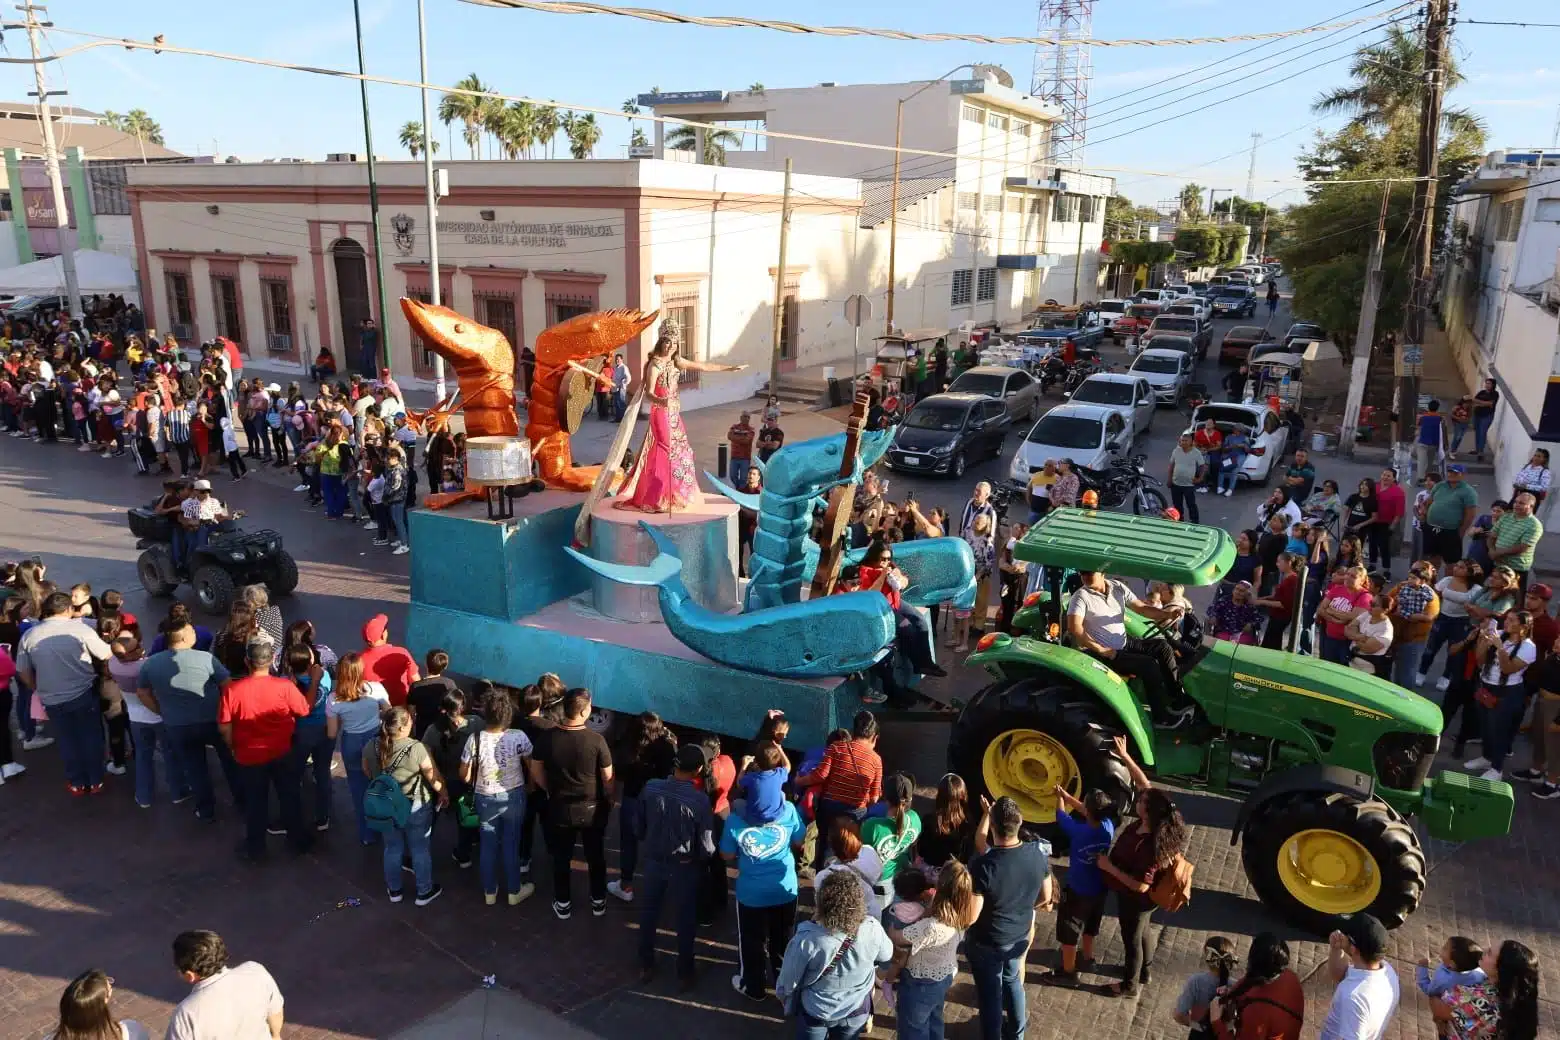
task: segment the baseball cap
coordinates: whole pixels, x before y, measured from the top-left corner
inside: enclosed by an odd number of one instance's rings
[[[1527,591],[1529,595],[1536,596],[1548,602],[1553,597],[1553,589],[1548,584],[1538,583],[1529,586]]]
[[[277,393],[281,392],[281,387],[277,382],[272,382],[265,386],[266,392],[273,393]]]
[[[694,772],[704,769],[707,763],[706,755],[701,745],[689,743],[679,747],[676,760],[677,768],[684,772]]]
[[[1387,931],[1381,922],[1370,913],[1357,913],[1345,919],[1339,930],[1354,946],[1365,961],[1370,962],[1378,961],[1384,954],[1388,939]]]
[[[1448,472],[1451,472],[1461,474],[1465,473],[1465,466],[1460,463],[1453,463],[1447,467]]]
[[[193,490],[198,491],[210,491],[212,486],[209,480],[201,479],[197,479],[192,486]]]
[[[374,616],[365,623],[362,630],[363,639],[367,642],[372,642],[384,637],[388,627],[388,616],[382,613]]]

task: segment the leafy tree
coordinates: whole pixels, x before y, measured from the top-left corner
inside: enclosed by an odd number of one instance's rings
[[[162,128],[145,110],[137,108],[123,114],[110,111],[104,112],[97,124],[111,127],[136,138],[141,144],[150,143],[161,145],[165,143]]]
[[[491,117],[490,128],[506,158],[513,160],[529,155],[535,136],[535,126],[534,107],[528,103],[516,101],[500,109]]]
[[[1312,105],[1313,112],[1325,115],[1351,115],[1351,126],[1373,131],[1381,131],[1419,123],[1423,92],[1425,55],[1421,37],[1396,25],[1391,25],[1385,40],[1359,49],[1350,68],[1351,83],[1321,94]],[[1471,130],[1484,131],[1483,123],[1467,109],[1444,107],[1442,113],[1443,130],[1450,133]],[[1448,92],[1466,80],[1458,70],[1454,57],[1449,53],[1445,55],[1444,76]]]
[[[413,159],[419,158],[422,154],[424,138],[424,130],[421,121],[407,121],[402,127],[399,134],[399,143],[407,149]],[[439,142],[430,136],[428,140],[431,153],[436,153],[439,148]]]
[[[534,107],[535,135],[535,142],[546,148],[548,157],[552,157],[555,138],[563,123],[557,107],[551,104]]]
[[[572,119],[568,120],[566,132],[572,157],[576,159],[588,159],[592,157],[594,148],[602,136],[602,129],[598,123],[594,114],[573,115]]]
[[[765,85],[761,82],[755,82],[748,87],[748,92],[754,94],[763,94],[765,91]]]
[[[630,146],[635,147],[648,147],[650,143],[644,131],[640,127],[634,126],[631,131],[630,142]]]
[[[621,106],[621,111],[629,115],[637,115],[641,113],[636,98],[631,97],[625,100]]]
[[[457,122],[463,124],[463,137],[474,160],[480,157],[481,136],[492,111],[492,102],[498,99],[476,96],[472,93],[450,93],[441,98],[438,112],[441,122],[447,125]],[[459,90],[480,93],[490,93],[490,88],[474,73],[458,81],[455,85]]]
[[[1132,268],[1153,265],[1166,262],[1173,258],[1176,247],[1170,242],[1138,239],[1112,242],[1109,255],[1113,260]]]
[[[1160,218],[1158,212],[1151,207],[1135,205],[1129,198],[1118,194],[1106,199],[1106,214],[1107,234],[1126,234],[1139,223],[1157,224]]]
[[[1177,254],[1188,254],[1185,261],[1193,266],[1209,266],[1219,263],[1223,254],[1225,239],[1221,226],[1209,224],[1184,224],[1176,230],[1172,243]]]
[[[1180,215],[1182,219],[1187,221],[1199,219],[1202,215],[1203,209],[1202,195],[1206,189],[1202,186],[1195,183],[1187,183],[1181,190],[1178,197]]]
[[[727,129],[714,129],[705,131],[705,149],[701,161],[709,165],[725,165],[726,152],[728,148],[734,149],[740,147],[742,139],[741,135]],[[665,146],[673,149],[691,151],[697,147],[697,128],[685,125],[679,125],[665,135]]]

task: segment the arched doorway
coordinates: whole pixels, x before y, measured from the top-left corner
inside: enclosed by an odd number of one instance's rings
[[[361,244],[348,237],[337,241],[331,248],[336,280],[344,371],[357,371],[361,366],[360,352],[361,326],[363,320],[372,316],[370,300],[366,252]]]

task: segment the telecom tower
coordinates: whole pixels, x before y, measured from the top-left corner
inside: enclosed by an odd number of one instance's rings
[[[1256,177],[1257,151],[1263,136],[1259,131],[1251,134],[1252,143],[1246,190],[1246,202],[1255,202],[1256,188]]]
[[[1039,0],[1039,35],[1057,39],[1057,46],[1037,48],[1031,96],[1055,103],[1061,111],[1061,120],[1052,127],[1049,160],[1059,166],[1082,167],[1085,144],[1089,81],[1091,77],[1091,48],[1087,43],[1092,33],[1092,17],[1095,0]]]

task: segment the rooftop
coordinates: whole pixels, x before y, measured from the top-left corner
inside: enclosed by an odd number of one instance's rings
[[[51,108],[57,146],[62,150],[80,146],[88,160],[160,159],[183,158],[183,154],[151,142],[144,142],[115,128],[98,124],[99,113],[71,107]],[[38,158],[43,156],[43,133],[36,106],[20,103],[0,102],[0,149],[17,147],[23,158]]]

